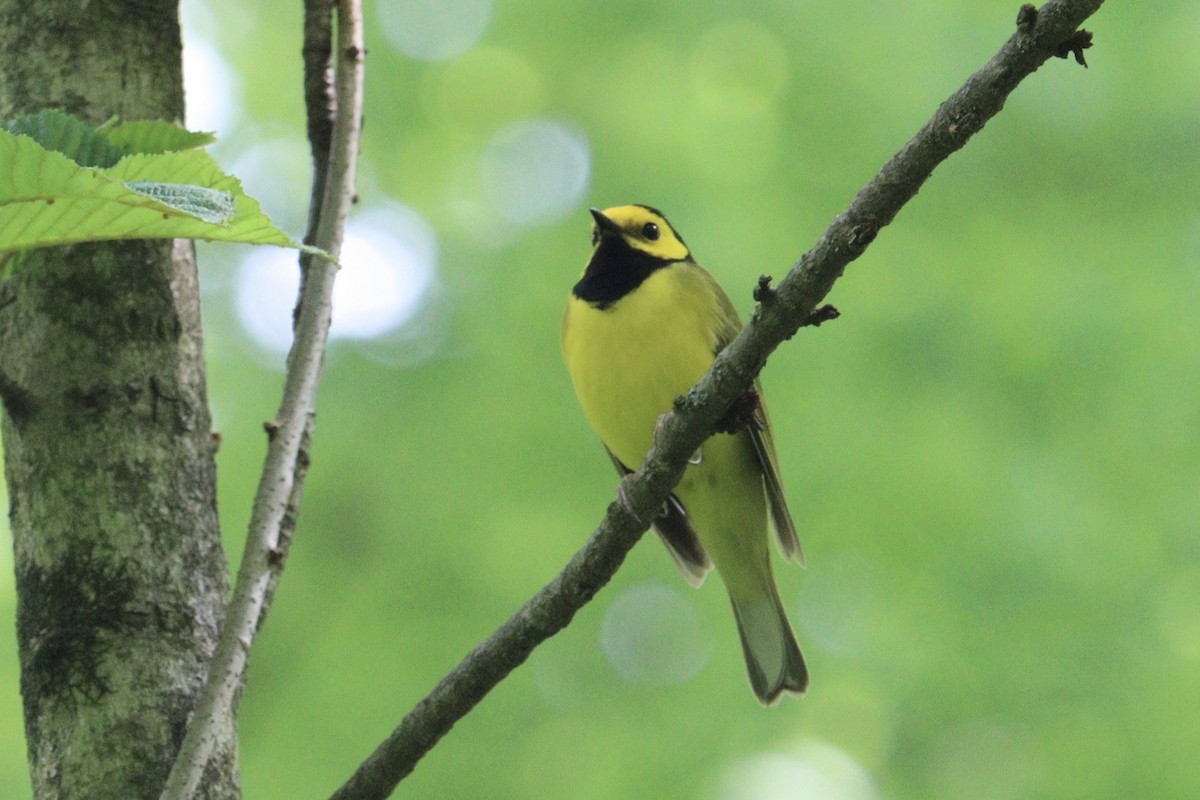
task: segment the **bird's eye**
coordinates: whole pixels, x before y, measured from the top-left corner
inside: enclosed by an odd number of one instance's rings
[[[645,239],[650,241],[654,241],[658,239],[660,235],[659,227],[654,222],[648,222],[643,226],[642,233]]]

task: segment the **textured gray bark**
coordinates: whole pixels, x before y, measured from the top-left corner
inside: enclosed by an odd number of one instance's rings
[[[214,647],[229,580],[216,520],[213,445],[206,399],[197,279],[190,243],[132,242],[34,251],[0,287],[0,398],[3,402],[2,434],[15,556],[23,698],[34,798],[156,798],[162,789]],[[56,106],[90,120],[182,117],[181,45],[176,1],[0,0],[0,118]],[[238,798],[234,731],[227,725],[206,775],[202,798]]]

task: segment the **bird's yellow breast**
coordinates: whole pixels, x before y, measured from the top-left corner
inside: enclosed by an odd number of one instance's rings
[[[711,284],[696,266],[681,261],[653,272],[638,288],[604,310],[571,296],[563,322],[562,341],[564,356],[579,401],[588,420],[605,445],[626,467],[637,469],[650,447],[657,417],[671,410],[675,398],[685,393],[713,363],[720,323],[720,306]]]

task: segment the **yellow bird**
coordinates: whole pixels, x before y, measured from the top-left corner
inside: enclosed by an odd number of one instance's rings
[[[599,211],[594,209],[593,253],[581,278],[571,290],[562,326],[562,349],[581,408],[622,476],[639,467],[649,449],[657,421],[704,373],[742,327],[735,308],[713,278],[694,261],[685,243],[659,211],[648,206],[626,205]],[[803,694],[808,683],[807,669],[781,603],[770,560],[768,542],[772,529],[785,558],[804,563],[799,541],[784,498],[766,412],[757,382],[747,401],[754,404],[749,423],[734,433],[717,433],[698,450],[654,526],[688,582],[698,587],[714,564],[731,598],[752,688],[761,702],[774,705],[783,693]]]

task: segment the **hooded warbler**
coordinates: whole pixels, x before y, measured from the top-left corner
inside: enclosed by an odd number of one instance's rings
[[[657,420],[699,379],[742,327],[735,308],[714,279],[694,261],[685,242],[658,210],[641,204],[593,210],[592,257],[570,294],[562,326],[562,349],[579,403],[622,477],[638,467],[650,448]],[[758,382],[747,399],[752,403],[749,423],[732,433],[715,433],[697,452],[653,526],[688,582],[698,587],[714,565],[725,585],[733,606],[752,689],[760,701],[771,706],[785,693],[804,694],[808,672],[779,597],[767,545],[772,530],[785,558],[803,564],[802,551],[783,493],[766,411]]]

